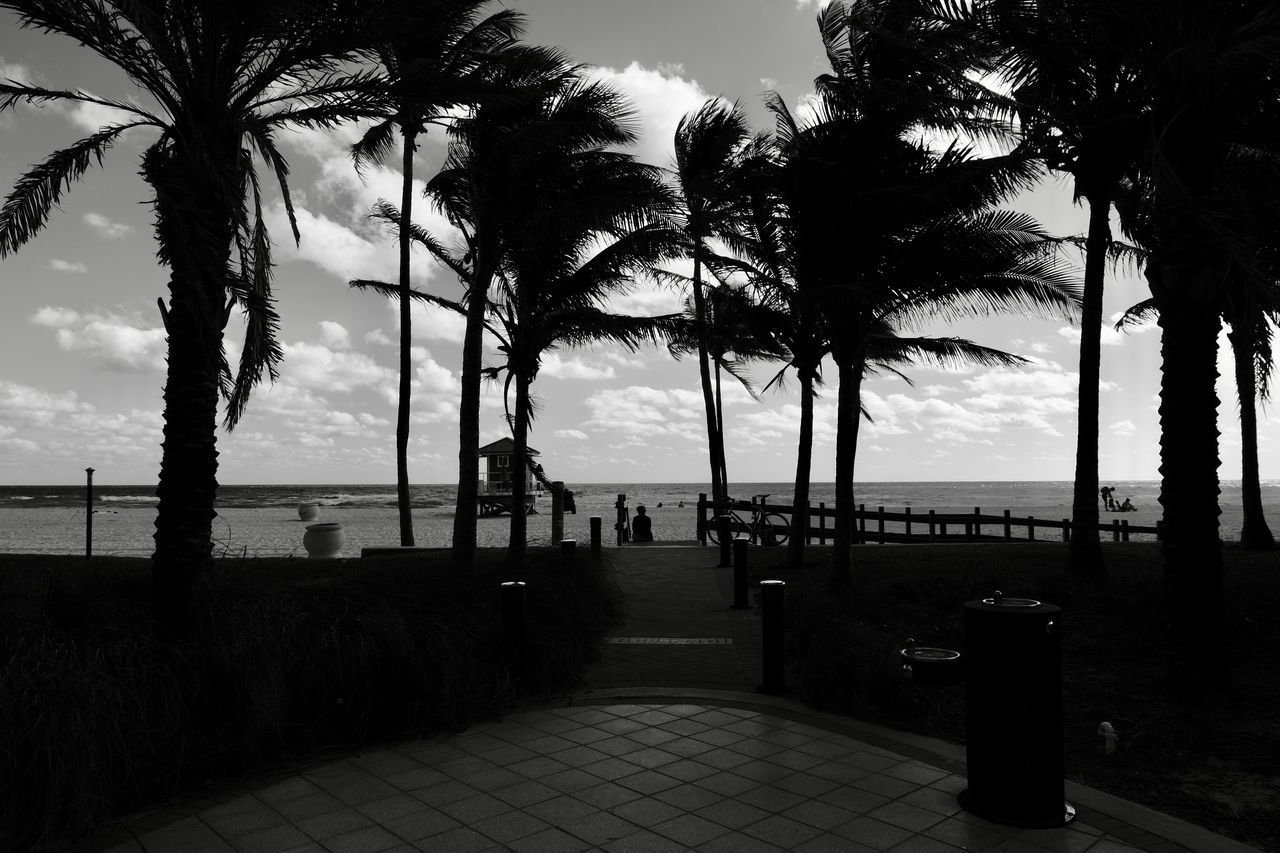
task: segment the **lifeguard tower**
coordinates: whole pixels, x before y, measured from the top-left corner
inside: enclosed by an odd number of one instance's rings
[[[514,470],[517,464],[514,452],[514,441],[510,438],[503,438],[479,448],[478,455],[486,463],[479,482],[478,509],[480,517],[493,516],[512,511],[514,477],[523,475],[525,479],[525,511],[529,514],[534,513],[537,493],[542,488],[529,468],[522,472]],[[541,455],[531,447],[526,449],[527,457],[531,458]]]

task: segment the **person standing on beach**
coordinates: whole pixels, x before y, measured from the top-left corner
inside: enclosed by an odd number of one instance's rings
[[[1100,494],[1102,498],[1104,509],[1108,511],[1114,511],[1114,499],[1112,495],[1113,488],[1109,486],[1103,486],[1100,490]]]

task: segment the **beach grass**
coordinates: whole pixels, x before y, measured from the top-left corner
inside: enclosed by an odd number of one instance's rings
[[[0,850],[51,849],[92,832],[102,822],[132,809],[221,784],[334,747],[459,730],[529,702],[575,689],[603,634],[620,619],[620,597],[598,565],[585,558],[568,567],[552,549],[534,549],[519,571],[506,569],[504,552],[481,549],[479,574],[464,578],[447,577],[447,551],[369,560],[222,559],[202,594],[193,632],[181,642],[163,634],[149,619],[150,561],[139,559],[0,555]],[[527,580],[526,639],[518,651],[502,628],[497,583],[511,578]]]
[[[823,549],[811,549],[811,568],[790,575],[782,567],[761,567],[755,576],[787,579],[791,679],[805,701],[819,708],[963,743],[965,728],[964,686],[924,687],[903,678],[899,651],[910,636],[921,645],[964,650],[962,603],[1000,591],[1061,606],[1066,763],[1068,777],[1266,849],[1280,849],[1280,654],[1280,576],[1275,553],[1248,552],[1228,545],[1224,553],[1230,664],[1235,691],[1187,705],[1163,690],[1164,661],[1170,642],[1159,545],[1141,543],[1104,545],[1110,576],[1109,587],[1100,590],[1066,573],[1066,548],[1059,542],[967,545],[859,546],[855,550],[856,585],[848,598],[830,598]],[[1107,756],[1098,726],[1110,721],[1120,737],[1117,751]]]

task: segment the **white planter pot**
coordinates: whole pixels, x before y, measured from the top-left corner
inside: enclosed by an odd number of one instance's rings
[[[300,503],[298,506],[298,513],[300,521],[315,521],[319,516],[319,505],[316,503]]]
[[[345,535],[341,524],[334,522],[307,525],[303,540],[303,544],[310,558],[333,558],[341,556],[341,550],[345,540]]]

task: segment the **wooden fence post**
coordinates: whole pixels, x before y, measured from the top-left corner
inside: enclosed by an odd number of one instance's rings
[[[1004,523],[1004,537],[1007,541],[1011,539],[1011,527],[1010,510],[1006,509],[1003,513]]]
[[[1070,519],[1063,519],[1063,532],[1062,537],[1064,542],[1070,542]]]
[[[911,514],[912,512],[911,507],[904,507],[904,512],[906,517],[905,522],[905,535],[910,538],[912,530],[911,528],[912,522]]]
[[[1129,541],[1129,524],[1128,520],[1123,520],[1119,522],[1120,528],[1120,537],[1122,541],[1127,542]]]
[[[1028,535],[1028,540],[1035,540],[1035,530],[1034,517],[1027,517]]]
[[[825,509],[825,502],[819,502],[819,544],[821,545],[825,544],[826,538],[826,529],[825,520],[826,516]]]
[[[981,512],[981,507],[974,507],[974,514],[975,518],[974,525],[974,537],[978,539],[981,535],[981,524],[980,520]]]
[[[706,493],[699,493],[697,510],[696,529],[696,537],[699,544],[705,546],[707,543],[707,520],[706,516],[707,504]]]
[[[626,496],[624,492],[617,495],[616,508],[616,545],[621,546],[625,540],[626,516]]]
[[[935,541],[935,510],[929,510],[929,520],[928,525],[929,531],[928,535],[930,543]]]
[[[858,504],[858,523],[856,528],[858,535],[855,541],[859,544],[865,544],[866,538],[866,527],[865,504]]]
[[[1117,542],[1121,541],[1121,531],[1120,520],[1116,519],[1112,519],[1112,532],[1113,542]]]
[[[878,506],[877,511],[877,525],[878,529],[877,534],[877,544],[884,544],[885,523],[884,516],[884,506]]]

